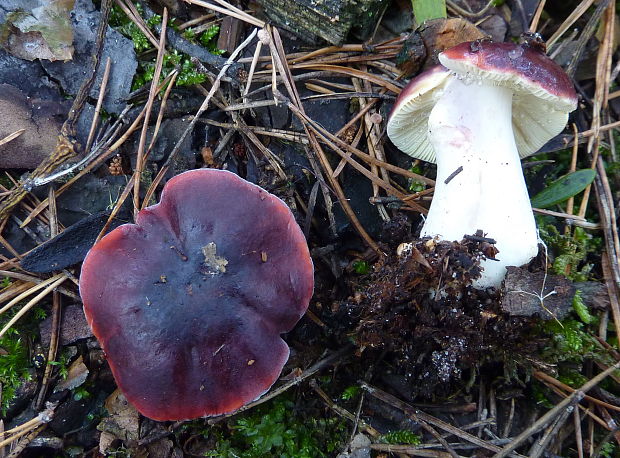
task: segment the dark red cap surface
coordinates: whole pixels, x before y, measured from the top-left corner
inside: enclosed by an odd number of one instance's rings
[[[279,335],[291,330],[306,310],[313,292],[313,267],[305,239],[287,206],[275,196],[229,172],[210,169],[201,169],[184,173],[170,180],[165,186],[160,203],[140,212],[135,224],[124,225],[111,232],[91,249],[82,267],[80,290],[87,320],[105,352],[117,383],[127,398],[143,415],[156,420],[181,420],[231,412],[261,396],[276,380],[289,355],[289,348]]]
[[[471,42],[465,42],[443,51],[440,57],[440,61],[451,70],[457,70],[461,68],[454,68],[460,63],[475,67],[483,72],[513,74],[514,81],[521,80],[527,85],[531,84],[559,98],[566,99],[568,103],[576,104],[576,95],[572,82],[562,68],[537,47],[514,43],[479,40]]]

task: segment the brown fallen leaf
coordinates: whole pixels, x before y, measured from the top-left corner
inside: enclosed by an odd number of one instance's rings
[[[448,19],[438,19],[427,21],[418,29],[425,46],[429,51],[429,55],[425,65],[426,68],[438,64],[437,55],[446,49],[450,48],[460,43],[485,38],[486,34],[468,20],[460,18],[452,18]]]
[[[401,70],[403,77],[410,77],[418,73],[421,68],[425,69],[438,64],[437,55],[444,50],[463,42],[484,38],[486,34],[469,21],[461,18],[440,19],[427,20],[417,29],[409,35],[396,58],[397,66]]]
[[[59,382],[54,388],[54,392],[59,392],[65,390],[69,390],[74,389],[83,384],[86,380],[88,376],[89,371],[86,365],[84,364],[82,355],[70,365],[68,370],[67,377]]]
[[[98,426],[99,430],[106,434],[102,436],[102,442],[100,442],[100,447],[108,445],[112,442],[110,436],[111,435],[123,441],[129,446],[135,446],[139,437],[139,414],[133,405],[130,404],[120,390],[116,389],[106,400],[104,404],[110,416],[105,417]],[[106,453],[103,449],[101,453]]]
[[[8,14],[5,22],[0,28],[1,46],[14,56],[27,60],[44,59],[52,61],[59,60],[70,60],[73,55],[73,31],[70,19],[70,13],[73,8],[75,0],[58,0],[54,1],[40,1],[40,6],[34,8],[30,11],[16,11]]]

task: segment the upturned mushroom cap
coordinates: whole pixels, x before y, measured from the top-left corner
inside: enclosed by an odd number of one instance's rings
[[[480,40],[462,43],[439,54],[438,60],[458,77],[462,77],[474,84],[480,82],[510,88],[513,92],[513,129],[518,150],[521,157],[525,157],[535,152],[548,141],[563,130],[568,120],[568,114],[577,107],[577,98],[572,82],[563,69],[538,48],[526,44],[502,43]]]
[[[209,169],[200,169],[177,175],[166,184],[160,203],[140,211],[135,224],[124,225],[111,232],[92,248],[83,264],[80,281],[80,291],[87,320],[105,352],[117,384],[129,400],[143,415],[156,420],[182,420],[231,412],[261,396],[277,379],[289,355],[289,348],[279,335],[291,330],[306,310],[313,292],[313,267],[305,239],[287,206],[277,197],[229,172]]]
[[[571,81],[562,68],[537,48],[513,43],[496,43],[488,41],[476,41],[462,43],[439,54],[438,58],[442,65],[421,74],[412,80],[403,90],[397,99],[388,121],[387,132],[393,143],[402,151],[416,158],[436,163],[435,154],[427,139],[427,120],[436,100],[442,95],[443,89],[453,76],[473,84],[487,84],[508,87],[514,91],[512,120],[515,139],[520,156],[525,157],[535,152],[565,127],[569,113],[577,107],[577,97]]]
[[[442,93],[442,88],[449,79],[451,73],[441,65],[437,65],[419,75],[408,83],[398,96],[393,107],[387,123],[387,133],[392,142],[402,151],[413,157],[430,162],[436,162],[435,153],[428,139],[427,132],[427,125],[429,116],[436,102]]]

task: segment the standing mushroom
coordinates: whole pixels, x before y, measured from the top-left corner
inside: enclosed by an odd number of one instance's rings
[[[307,309],[313,290],[313,266],[304,236],[287,206],[275,196],[227,171],[201,169],[183,173],[171,179],[164,188],[160,203],[140,211],[134,224],[123,225],[108,234],[90,250],[83,264],[80,279],[80,291],[87,320],[105,352],[117,384],[126,397],[143,415],[156,420],[182,420],[231,412],[261,396],[277,379],[289,355],[289,349],[279,334],[290,331]]]
[[[405,87],[396,102],[388,121],[387,132],[393,143],[404,152],[416,158],[437,163],[437,178],[433,200],[421,232],[421,236],[435,236],[447,240],[461,240],[463,236],[481,230],[497,242],[497,260],[483,260],[484,272],[475,285],[480,288],[500,285],[506,273],[506,266],[518,266],[528,263],[537,253],[537,230],[519,160],[533,153],[564,128],[570,112],[576,108],[577,98],[572,83],[564,71],[537,47],[522,44],[475,41],[460,44],[439,54],[441,65],[421,74]]]

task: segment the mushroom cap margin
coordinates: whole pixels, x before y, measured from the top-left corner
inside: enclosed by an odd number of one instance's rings
[[[436,102],[442,94],[442,89],[450,78],[450,72],[440,64],[418,75],[408,83],[397,98],[390,114],[387,125],[387,133],[392,142],[403,152],[417,159],[435,163],[436,159],[434,150],[428,139],[427,132],[428,118]]]
[[[514,91],[512,120],[516,143],[521,157],[526,157],[540,149],[545,143],[563,130],[568,120],[568,114],[577,107],[577,96],[570,78],[561,67],[539,49],[526,44],[500,43],[482,40],[462,43],[439,54],[438,58],[442,65],[461,78],[472,78],[472,85],[481,80],[486,84],[496,85],[510,88]]]

